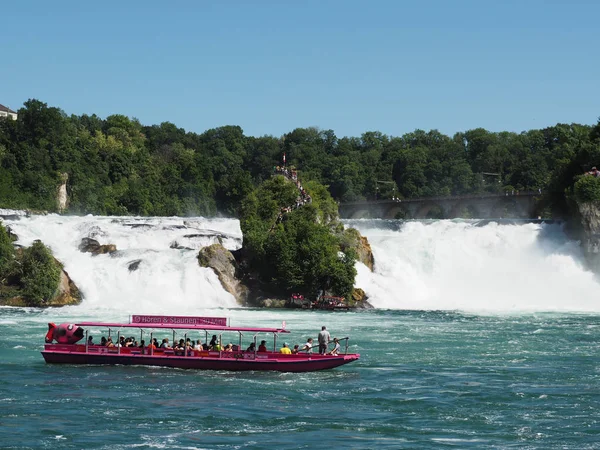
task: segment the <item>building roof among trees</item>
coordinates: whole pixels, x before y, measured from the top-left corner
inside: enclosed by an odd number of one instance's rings
[[[17,112],[12,110],[9,108],[1,104],[0,105],[0,111],[4,111],[4,112],[16,114]]]

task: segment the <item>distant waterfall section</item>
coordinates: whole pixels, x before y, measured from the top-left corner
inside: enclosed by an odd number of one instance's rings
[[[503,224],[491,221],[455,221],[443,220],[430,222],[362,219],[358,220],[344,220],[344,224],[355,228],[368,237],[375,259],[374,273],[359,264],[356,284],[365,290],[372,305],[378,308],[416,310],[452,310],[501,313],[549,311],[600,312],[600,303],[596,294],[600,289],[598,278],[586,268],[583,252],[578,241],[570,240],[563,231],[561,224],[539,223]]]

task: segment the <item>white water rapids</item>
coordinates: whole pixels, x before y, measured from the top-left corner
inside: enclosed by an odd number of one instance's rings
[[[479,312],[560,311],[600,311],[596,295],[600,287],[596,277],[584,268],[582,254],[577,243],[566,238],[559,225],[539,224],[501,225],[494,223],[479,227],[474,223],[448,221],[399,223],[386,220],[348,221],[370,240],[375,259],[375,270],[372,274],[363,264],[357,264],[358,274],[356,286],[365,289],[371,304],[377,308],[427,310],[457,310]],[[89,311],[138,311],[165,314],[196,313],[204,309],[236,307],[235,299],[224,291],[212,270],[199,267],[196,258],[199,248],[217,242],[219,238],[225,247],[232,250],[240,247],[242,238],[238,220],[228,219],[178,218],[84,217],[48,215],[3,221],[19,236],[18,244],[29,245],[37,238],[50,247],[85,296],[80,308]],[[115,244],[118,250],[115,254],[94,256],[79,251],[78,247],[83,237],[91,237],[103,244]],[[129,271],[130,262],[141,259],[138,270]],[[180,248],[171,248],[175,241]]]

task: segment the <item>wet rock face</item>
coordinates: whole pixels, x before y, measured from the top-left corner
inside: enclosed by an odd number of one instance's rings
[[[139,268],[139,266],[142,261],[141,259],[135,259],[137,260],[133,260],[128,263],[128,269],[130,272],[135,271]]]
[[[63,213],[67,209],[68,205],[67,185],[68,177],[68,173],[62,173],[61,178],[62,184],[58,187],[57,198],[57,208],[59,213]]]
[[[581,218],[581,226],[583,230],[581,241],[582,248],[587,261],[590,267],[596,274],[600,274],[600,202],[585,202],[583,203],[578,203],[578,207]]]
[[[48,302],[46,306],[63,306],[80,304],[82,299],[81,293],[66,271],[62,270],[57,295]]]
[[[96,240],[91,238],[83,238],[78,248],[82,252],[88,252],[94,255],[104,254],[109,253],[113,253],[117,251],[116,245],[112,244],[108,244],[102,245]]]
[[[232,253],[220,244],[215,244],[205,247],[200,250],[197,258],[200,266],[213,269],[220,281],[224,289],[235,297],[240,304],[245,304],[247,299],[248,289],[242,285],[236,277],[237,264]]]
[[[373,272],[374,266],[374,258],[371,247],[366,236],[360,236],[360,241],[358,247],[358,256],[359,260],[364,264]]]
[[[362,236],[356,229],[350,228],[344,231],[343,247],[349,247],[356,251],[358,260],[360,262],[367,266],[372,272],[374,268],[374,258],[371,247],[366,236]]]

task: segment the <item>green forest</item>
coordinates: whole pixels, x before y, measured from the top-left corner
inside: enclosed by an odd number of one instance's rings
[[[148,126],[123,115],[112,115],[104,119],[94,115],[70,116],[60,109],[32,98],[18,112],[18,120],[0,120],[0,207],[49,211],[57,211],[56,194],[63,172],[68,175],[69,213],[109,215],[219,215],[239,217],[242,200],[260,184],[272,176],[274,167],[280,164],[285,153],[288,165],[294,166],[303,182],[313,181],[326,186],[335,201],[342,202],[391,197],[408,198],[541,189],[549,208],[556,214],[565,213],[568,198],[578,177],[600,162],[600,125],[559,124],[543,129],[520,132],[493,132],[478,128],[447,136],[437,131],[416,130],[399,137],[388,136],[377,131],[368,131],[357,137],[337,137],[333,131],[314,128],[297,128],[282,136],[247,137],[239,126],[225,126],[208,130],[201,134],[186,131],[169,122]],[[587,200],[600,194],[599,180],[587,180],[581,190]]]

